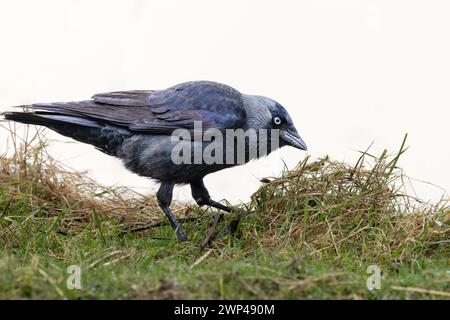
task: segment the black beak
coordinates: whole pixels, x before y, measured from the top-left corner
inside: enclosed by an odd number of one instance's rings
[[[285,141],[287,145],[297,148],[301,150],[307,150],[307,148],[306,144],[300,136],[296,129],[292,127],[286,130],[281,130],[281,139]]]

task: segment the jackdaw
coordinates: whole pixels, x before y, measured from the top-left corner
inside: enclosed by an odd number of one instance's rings
[[[202,180],[207,174],[243,163],[262,156],[261,152],[252,153],[251,141],[245,136],[244,147],[245,156],[243,162],[236,161],[238,155],[233,155],[230,162],[226,155],[232,152],[239,153],[236,147],[225,147],[222,151],[223,161],[207,162],[193,162],[195,149],[200,145],[200,153],[217,139],[202,141],[195,137],[195,126],[200,123],[202,133],[214,129],[222,133],[228,130],[240,130],[246,132],[250,130],[267,131],[264,140],[260,135],[256,135],[256,149],[265,150],[267,154],[279,147],[288,145],[305,151],[307,147],[297,131],[289,114],[279,103],[267,97],[243,94],[231,87],[220,83],[208,81],[192,81],[179,84],[163,90],[146,90],[124,91],[96,94],[91,99],[83,101],[56,103],[38,103],[20,107],[25,108],[23,112],[7,112],[3,114],[6,119],[24,123],[45,126],[63,135],[84,143],[92,144],[99,150],[109,155],[121,158],[126,168],[139,175],[152,178],[161,184],[157,194],[157,200],[180,240],[188,239],[169,208],[171,202],[174,185],[190,184],[192,195],[199,206],[207,205],[230,213],[231,208],[211,199]],[[190,152],[186,162],[174,161],[173,152],[175,147],[181,146],[190,147],[179,154]],[[174,133],[181,130],[194,134],[189,140],[184,137],[174,138]],[[216,149],[211,154],[215,157],[220,150]],[[219,146],[225,145],[222,139]]]

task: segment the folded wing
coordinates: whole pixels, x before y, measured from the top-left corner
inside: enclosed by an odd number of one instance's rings
[[[62,115],[109,123],[115,125],[125,127],[131,131],[158,134],[170,134],[176,129],[194,129],[194,121],[201,121],[203,129],[216,128],[221,130],[231,128],[238,128],[244,125],[246,116],[240,93],[231,87],[218,83],[206,81],[197,81],[180,84],[164,90],[151,91],[147,90],[125,91],[105,93],[94,95],[91,100],[63,103],[35,104],[27,107],[33,108],[38,115],[42,111],[56,115]]]

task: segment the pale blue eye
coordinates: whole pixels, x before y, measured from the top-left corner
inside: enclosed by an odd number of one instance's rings
[[[282,121],[281,120],[279,117],[275,117],[274,116],[273,121],[275,125],[280,125]]]

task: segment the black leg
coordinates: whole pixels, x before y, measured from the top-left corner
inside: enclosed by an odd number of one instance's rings
[[[169,207],[172,200],[174,184],[166,182],[163,182],[160,187],[157,193],[157,197],[158,203],[166,215],[179,240],[184,241],[188,240],[181,227],[176,220],[174,216]]]
[[[203,180],[199,180],[199,181],[192,182],[191,185],[192,196],[199,206],[207,205],[227,212],[231,212],[232,210],[231,208],[222,204],[211,199],[209,194],[205,186],[204,185]]]

